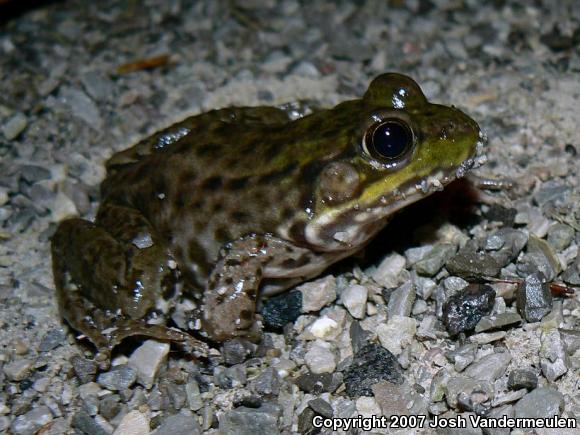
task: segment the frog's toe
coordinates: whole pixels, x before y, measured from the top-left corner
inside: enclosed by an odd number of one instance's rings
[[[206,357],[209,351],[208,345],[185,332],[162,325],[148,324],[142,321],[136,320],[124,319],[115,323],[113,327],[102,332],[107,338],[110,350],[129,337],[136,336],[148,337],[157,340],[178,343],[183,346],[185,350],[193,353],[197,356]]]

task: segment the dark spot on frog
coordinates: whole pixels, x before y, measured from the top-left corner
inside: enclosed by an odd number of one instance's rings
[[[281,220],[287,220],[291,219],[294,215],[295,211],[290,207],[286,207],[282,210],[281,215]],[[287,246],[286,248],[289,253],[292,250]]]
[[[231,190],[241,190],[245,188],[250,178],[250,177],[245,176],[247,177],[242,177],[230,180],[226,183],[225,188]]]
[[[308,257],[305,255],[301,255],[299,258],[295,259],[289,258],[284,260],[281,264],[282,267],[290,269],[293,268],[298,268],[303,266],[307,264],[308,262]]]
[[[306,223],[303,221],[298,221],[291,225],[288,232],[290,239],[294,241],[298,245],[306,245],[306,240],[304,236],[304,231]]]
[[[231,277],[226,277],[224,280],[224,281],[226,285],[230,285],[233,284],[233,278]]]
[[[240,315],[239,314],[240,319],[247,321],[251,321],[253,318],[253,313],[249,310],[241,310]]]
[[[188,244],[188,256],[191,263],[197,264],[200,270],[200,273],[206,276],[211,268],[210,263],[206,255],[206,251],[195,239],[191,239]]]
[[[179,175],[178,182],[178,187],[179,185],[182,189],[183,187],[184,186],[191,186],[194,181],[195,181],[196,177],[196,173],[192,170],[184,170],[184,172]],[[161,190],[158,186],[158,191],[165,191],[165,189]]]
[[[217,157],[221,151],[221,145],[214,143],[207,143],[197,147],[196,152],[197,157]],[[187,151],[187,149],[181,150],[181,147],[178,151]],[[188,143],[183,143],[186,144]]]
[[[226,228],[222,227],[218,227],[214,232],[214,236],[216,240],[223,244],[224,243],[232,238],[229,231]]]
[[[247,223],[249,222],[251,217],[250,214],[243,212],[239,211],[235,211],[231,213],[230,218],[235,222],[240,224]]]
[[[202,183],[200,187],[205,190],[212,191],[216,191],[222,187],[223,183],[223,179],[219,176],[213,176],[208,178]]]

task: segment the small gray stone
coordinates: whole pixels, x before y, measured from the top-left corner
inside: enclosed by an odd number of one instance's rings
[[[308,401],[308,406],[314,410],[316,414],[320,415],[327,418],[332,418],[333,414],[333,409],[331,405],[326,401],[320,398]]]
[[[74,370],[81,384],[87,384],[95,379],[97,369],[97,365],[94,361],[86,359],[78,355],[74,355],[70,360]]]
[[[149,390],[155,381],[158,372],[161,366],[167,359],[170,348],[169,343],[160,342],[153,340],[147,340],[131,354],[127,365],[136,371],[139,383]]]
[[[202,433],[201,428],[194,415],[175,414],[175,415],[170,416],[150,435],[160,435],[171,434],[175,435],[182,434],[186,434],[197,435]]]
[[[406,263],[405,257],[402,256],[396,253],[393,253],[383,259],[372,275],[374,281],[386,288],[392,288],[397,286],[399,282],[398,277],[404,268]]]
[[[135,369],[126,365],[120,365],[114,367],[107,372],[103,372],[98,376],[97,381],[101,386],[112,391],[117,391],[127,389],[135,383],[137,379],[137,373]]]
[[[33,366],[34,362],[28,359],[18,359],[3,366],[3,370],[9,380],[14,381],[22,381],[27,377],[31,370]]]
[[[494,408],[489,412],[488,417],[491,418],[499,419],[504,416],[507,418],[514,418],[514,407],[510,405],[505,405],[497,408]],[[483,433],[486,435],[510,435],[510,428],[483,428]]]
[[[364,286],[356,284],[352,284],[344,289],[341,294],[341,299],[342,303],[353,317],[359,319],[363,319],[366,312],[366,305],[368,294],[368,289]]]
[[[439,402],[443,400],[446,393],[447,383],[450,378],[450,374],[444,367],[436,373],[431,382],[430,389],[430,398],[431,402]]]
[[[466,368],[464,372],[465,375],[477,380],[494,381],[504,374],[511,360],[511,356],[509,352],[498,352],[483,357]]]
[[[89,415],[84,411],[78,411],[73,417],[71,423],[73,427],[79,430],[83,433],[89,435],[109,435],[109,432],[100,425]]]
[[[302,293],[302,311],[305,313],[318,311],[335,300],[336,298],[336,279],[331,275],[326,276],[326,277],[300,285],[300,286],[296,289]]]
[[[477,349],[477,344],[467,344],[445,353],[447,359],[454,364],[454,367],[457,372],[461,372],[470,364],[474,361]]]
[[[552,296],[548,285],[545,280],[544,276],[539,273],[535,273],[527,276],[522,284],[518,285],[517,294],[517,307],[520,314],[523,317],[529,322],[538,322],[552,310]]]
[[[119,413],[121,409],[120,398],[118,395],[115,394],[106,396],[99,401],[98,409],[100,414],[107,420],[111,420]]]
[[[511,371],[508,377],[507,387],[513,390],[518,390],[523,388],[531,390],[537,387],[538,383],[538,379],[536,375],[532,370],[524,369],[516,369]]]
[[[565,250],[571,243],[574,238],[574,230],[570,226],[560,223],[556,223],[549,228],[548,233],[548,237],[547,241],[555,250],[559,252]]]
[[[59,100],[69,107],[71,115],[85,122],[95,130],[98,131],[103,127],[103,121],[99,109],[90,97],[87,96],[83,91],[67,86],[60,87]]]
[[[394,316],[402,316],[409,317],[416,296],[414,286],[410,281],[408,281],[392,292],[389,299],[387,309],[388,318],[392,318]]]
[[[455,376],[448,379],[445,389],[446,393],[445,393],[447,404],[452,408],[456,408],[458,404],[458,396],[462,393],[470,397],[474,393],[479,393],[481,392],[487,395],[488,397],[493,398],[494,388],[491,382],[484,380],[476,380],[472,378],[464,376]]]
[[[39,406],[15,418],[11,425],[12,433],[22,435],[32,435],[45,425],[54,419],[51,412],[47,406]]]
[[[478,323],[475,328],[475,332],[481,332],[501,328],[508,325],[512,325],[520,322],[523,320],[519,314],[512,312],[505,312],[499,314],[484,316]]]
[[[273,367],[269,367],[260,374],[252,383],[253,390],[257,393],[262,395],[269,396],[277,396],[280,390],[280,379],[277,372]]]
[[[502,245],[498,249],[492,250],[489,254],[496,262],[500,267],[504,267],[514,260],[526,245],[528,242],[528,235],[521,231],[508,228],[502,228],[487,239],[486,245],[486,249],[490,239],[497,241],[492,243],[493,246]]]
[[[400,355],[404,347],[408,346],[413,339],[417,331],[416,320],[410,317],[400,316],[394,316],[388,319],[387,323],[383,323],[379,325],[376,331],[381,345],[395,355]]]
[[[567,283],[571,285],[576,285],[576,286],[580,285],[580,255],[577,255],[576,259],[573,264],[571,264],[561,276],[562,280]]]
[[[63,329],[59,328],[57,329],[53,329],[47,332],[42,339],[39,348],[39,352],[47,352],[54,349],[64,343],[66,339],[66,335]]]
[[[190,409],[194,411],[197,411],[203,407],[203,399],[202,399],[198,383],[193,379],[186,384],[185,389],[187,397],[188,404]]]
[[[515,406],[515,418],[549,418],[560,414],[564,409],[565,403],[564,396],[556,390],[549,388],[536,388],[517,402]]]
[[[226,412],[219,417],[219,435],[267,435],[279,433],[277,425],[278,415],[269,408],[260,408],[256,409],[252,408],[240,407],[233,410]]]
[[[456,247],[451,244],[444,243],[442,244],[437,244],[419,261],[415,263],[414,268],[418,274],[431,277],[435,275],[445,264],[449,260],[456,254]]]
[[[465,280],[460,277],[454,276],[449,276],[443,280],[443,288],[444,286],[446,297],[450,297],[468,287],[469,282]]]
[[[236,338],[227,341],[223,344],[222,353],[225,364],[230,365],[234,365],[243,363],[249,356],[253,355],[257,348],[256,344],[252,343],[247,340],[240,338]]]
[[[122,435],[126,434],[135,435],[150,435],[150,425],[148,416],[144,413],[137,410],[132,410],[123,416],[123,417],[116,429],[114,435]],[[167,432],[170,433],[175,433],[173,432]]]
[[[36,183],[40,181],[47,180],[51,178],[51,172],[44,167],[37,165],[28,164],[20,166],[20,175],[23,180],[30,184]]]
[[[545,241],[534,236],[530,236],[528,243],[527,253],[524,258],[521,264],[518,265],[518,270],[520,269],[533,271],[537,270],[544,275],[547,281],[550,282],[554,280],[557,275],[561,272],[561,265],[556,255],[549,244]]]
[[[312,343],[309,350],[305,353],[305,361],[310,371],[316,374],[327,373],[332,373],[336,368],[336,356],[330,344],[319,339],[318,339]]]
[[[551,328],[542,332],[540,339],[541,346],[539,352],[541,369],[545,377],[551,382],[553,382],[567,372],[570,362],[566,350],[565,344],[562,340],[557,328]]]
[[[26,128],[28,124],[28,120],[26,116],[22,113],[18,112],[5,122],[2,127],[2,132],[6,140],[10,141],[16,139]]]

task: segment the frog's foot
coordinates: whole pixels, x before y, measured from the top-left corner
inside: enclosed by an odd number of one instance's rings
[[[188,334],[161,325],[148,323],[155,318],[163,318],[171,306],[173,297],[178,293],[175,285],[176,275],[169,265],[170,259],[156,239],[145,220],[133,210],[117,206],[110,206],[101,211],[96,224],[80,219],[71,219],[61,223],[52,239],[53,273],[60,312],[70,325],[83,334],[97,347],[102,367],[108,364],[112,349],[126,337],[138,335],[166,341],[182,343],[188,347],[204,353],[208,348]]]

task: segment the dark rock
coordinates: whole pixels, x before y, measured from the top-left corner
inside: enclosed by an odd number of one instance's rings
[[[560,414],[564,409],[565,403],[564,396],[556,390],[549,388],[536,388],[518,401],[515,406],[515,418],[549,418]]]
[[[571,264],[561,276],[562,280],[568,284],[577,286],[580,285],[580,256],[579,254],[573,264]]]
[[[490,313],[493,308],[496,293],[491,286],[485,285],[470,285],[465,289],[450,297],[445,303],[443,307],[443,321],[449,333],[453,335],[474,329],[482,317]]]
[[[556,223],[549,228],[547,236],[548,236],[547,241],[556,251],[560,252],[566,249],[571,243],[574,237],[575,232],[573,228],[567,225],[560,223]]]
[[[464,247],[460,249],[458,253],[447,262],[446,267],[450,273],[469,280],[476,278],[487,277],[494,277],[499,275],[501,268],[496,259],[487,253],[479,251],[476,241],[471,240],[466,243]]]
[[[501,222],[507,227],[512,227],[514,224],[514,220],[518,210],[511,208],[507,208],[497,204],[492,204],[489,209],[483,216],[490,221]]]
[[[50,170],[40,166],[34,165],[22,165],[20,168],[20,175],[23,180],[30,184],[32,184],[42,180],[46,180],[51,178],[51,174]]]
[[[243,362],[256,351],[257,347],[254,343],[252,343],[247,340],[240,338],[234,338],[234,339],[227,341],[223,344],[222,354],[224,359],[224,361],[227,365],[231,365],[240,364]]]
[[[298,418],[298,432],[301,434],[307,434],[311,435],[315,434],[320,433],[320,429],[314,428],[313,423],[313,419],[316,415],[315,411],[307,406],[303,411]]]
[[[99,405],[99,412],[104,418],[108,420],[112,420],[121,410],[120,397],[117,395],[109,395],[100,400]]]
[[[279,376],[277,372],[273,367],[269,367],[260,374],[252,383],[253,388],[255,392],[259,394],[268,396],[269,395],[277,396],[280,390],[280,380]]]
[[[324,392],[332,392],[331,388],[334,383],[333,381],[335,374],[325,373],[320,374],[316,374],[309,372],[300,376],[296,380],[296,385],[303,391],[314,394],[318,395]]]
[[[350,334],[351,343],[354,353],[356,353],[366,344],[368,339],[371,334],[360,326],[359,321],[353,320],[351,324],[349,332]]]
[[[258,409],[241,407],[227,412],[221,415],[219,421],[220,433],[228,434],[249,435],[267,435],[279,433],[277,425],[278,413],[270,407],[264,406]]]
[[[301,291],[291,291],[269,299],[265,302],[261,312],[266,326],[277,329],[282,328],[285,324],[294,322],[301,314],[303,297]]]
[[[137,372],[132,368],[126,365],[120,365],[114,367],[107,372],[103,372],[98,376],[97,381],[101,386],[112,391],[117,391],[127,389],[137,381]]]
[[[66,335],[63,329],[58,328],[48,331],[42,339],[38,350],[41,352],[47,352],[54,349],[63,343],[66,339]]]
[[[508,228],[504,228],[497,231],[487,239],[487,245],[494,242],[500,246],[495,250],[491,249],[490,255],[496,262],[498,266],[503,267],[507,265],[516,258],[528,242],[528,237],[526,233]]]
[[[331,405],[326,401],[320,398],[308,401],[308,406],[317,414],[327,418],[332,418],[333,414],[333,409]]]
[[[394,355],[386,349],[377,344],[372,343],[367,345],[355,354],[353,361],[349,367],[344,371],[344,381],[346,385],[346,392],[350,397],[365,396],[372,396],[372,386],[378,382],[385,380],[397,384],[402,384],[404,380],[403,375],[403,370]]]
[[[82,385],[89,382],[94,381],[96,375],[97,369],[97,365],[94,361],[86,359],[80,356],[76,355],[71,357],[70,361],[73,367],[75,373]]]
[[[538,384],[538,379],[536,375],[533,371],[525,369],[516,369],[511,371],[508,377],[508,381],[507,385],[509,389],[514,390],[518,390],[524,388],[531,390],[535,389]]]
[[[539,272],[527,276],[524,280],[518,287],[517,292],[517,307],[520,314],[523,317],[529,322],[538,322],[552,310],[552,295],[549,288],[549,284],[545,282],[544,276]]]
[[[484,316],[478,323],[475,328],[475,332],[481,332],[489,330],[498,329],[508,325],[512,325],[520,322],[523,320],[519,314],[512,312],[505,312],[503,313],[488,316]]]
[[[167,418],[151,435],[160,435],[171,434],[176,435],[181,434],[196,435],[201,434],[202,431],[194,415],[189,416],[181,414],[176,414]]]
[[[79,411],[73,416],[72,420],[71,425],[83,433],[89,435],[107,435],[110,433],[97,423],[96,423],[94,419],[84,411]]]

